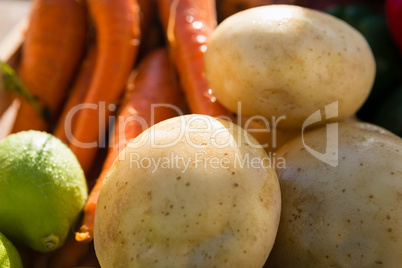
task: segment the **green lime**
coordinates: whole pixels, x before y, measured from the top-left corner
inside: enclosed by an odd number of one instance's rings
[[[18,268],[23,267],[21,259],[19,253],[12,243],[1,233],[0,234],[0,267],[3,268]]]
[[[72,229],[81,212],[87,197],[87,187],[85,176],[77,159],[70,149],[62,142],[51,134],[31,130],[12,134],[0,141],[0,231],[9,238],[26,245],[37,251],[46,252],[59,248],[64,242],[68,234]]]

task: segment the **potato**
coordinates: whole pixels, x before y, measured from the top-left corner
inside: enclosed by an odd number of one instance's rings
[[[301,138],[291,141],[278,150],[277,156],[285,158],[286,168],[277,170],[282,192],[282,211],[280,224],[275,244],[267,263],[268,267],[399,267],[402,262],[402,139],[379,127],[366,123],[354,122],[339,123],[338,130],[329,128],[327,134],[325,126],[304,134],[305,147]],[[331,166],[320,160],[326,150],[325,145],[327,138],[337,140],[335,133],[339,134],[339,146],[327,147],[329,151],[338,157],[338,166]],[[309,150],[323,153],[317,159]]]
[[[286,120],[281,121],[278,128],[299,128],[309,115],[335,101],[339,101],[339,114],[337,120],[341,120],[354,115],[367,98],[373,84],[375,73],[375,61],[369,45],[360,33],[344,22],[328,14],[319,11],[291,5],[267,5],[242,11],[231,16],[218,25],[210,37],[205,55],[205,75],[217,99],[230,111],[248,116],[259,115],[268,118],[286,116]]]
[[[280,212],[280,189],[274,168],[270,166],[266,153],[252,136],[233,123],[203,115],[187,115],[170,119],[157,124],[129,143],[113,165],[101,188],[95,217],[94,240],[96,253],[102,267],[262,267],[272,248],[279,222]]]

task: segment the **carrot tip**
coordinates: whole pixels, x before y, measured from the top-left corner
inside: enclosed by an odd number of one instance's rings
[[[92,241],[93,238],[89,231],[85,232],[76,232],[75,237],[76,241],[81,242],[88,242],[88,243]]]

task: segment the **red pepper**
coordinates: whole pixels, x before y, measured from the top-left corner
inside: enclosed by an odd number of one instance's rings
[[[386,0],[385,6],[386,10],[387,19],[389,24],[389,27],[395,41],[398,46],[401,53],[402,53],[402,0]]]

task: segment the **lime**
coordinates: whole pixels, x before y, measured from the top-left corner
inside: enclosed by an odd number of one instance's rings
[[[1,233],[0,234],[0,267],[3,268],[16,268],[23,267],[21,259],[19,253],[12,243]]]
[[[77,159],[70,149],[62,142],[52,135],[44,132],[30,130],[12,134],[0,141],[0,231],[12,240],[26,245],[37,251],[46,252],[54,250],[62,245],[81,212],[87,197],[87,186],[84,173]]]

